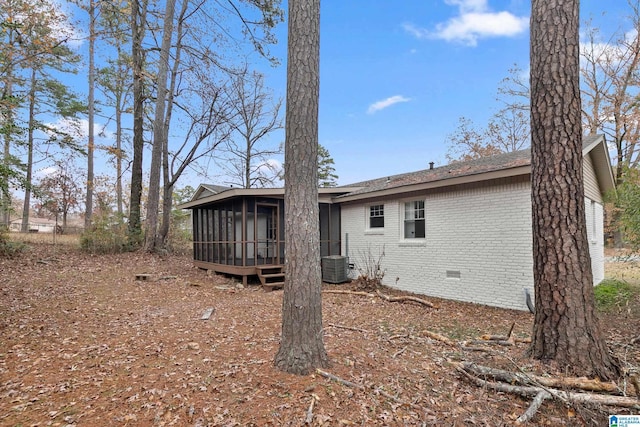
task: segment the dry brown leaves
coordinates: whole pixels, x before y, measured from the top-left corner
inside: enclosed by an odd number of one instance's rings
[[[457,340],[475,339],[483,334],[505,334],[515,321],[515,336],[529,336],[533,317],[527,313],[438,300],[438,311],[412,303],[394,303],[375,298],[335,294],[323,295],[325,343],[333,364],[330,373],[360,386],[353,388],[317,375],[298,377],[276,371],[271,364],[279,342],[282,291],[264,293],[255,285],[241,290],[230,279],[193,268],[188,257],[160,258],[142,254],[88,256],[68,248],[42,245],[19,259],[0,259],[0,425],[246,426],[297,426],[309,421],[313,426],[384,425],[512,425],[530,404],[519,397],[477,388],[463,379],[448,362],[466,360],[512,370],[517,366],[542,374],[548,368],[525,358],[526,344],[480,352],[468,352],[431,338],[426,330]],[[581,413],[560,404],[546,404],[530,425],[584,425]],[[637,318],[624,322],[606,322],[610,335],[623,344],[637,335]],[[636,349],[625,347],[628,360],[640,365]],[[138,273],[151,274],[148,281],[135,280]],[[200,320],[208,308],[215,309],[208,320]],[[333,285],[329,288],[345,289],[349,285]]]

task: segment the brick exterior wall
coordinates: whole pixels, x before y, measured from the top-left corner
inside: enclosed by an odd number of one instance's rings
[[[369,253],[376,259],[384,247],[384,255],[381,264],[385,272],[383,284],[419,294],[520,310],[527,310],[524,289],[529,289],[533,297],[533,278],[530,183],[526,177],[521,179],[427,193],[399,200],[377,200],[371,203],[343,204],[342,209],[343,254],[347,254],[346,240],[350,261],[361,267]],[[587,221],[591,244],[594,275],[597,284],[603,277],[602,205],[586,199]],[[426,233],[424,239],[403,239],[404,201],[425,200]],[[368,229],[369,205],[384,203],[384,229]]]

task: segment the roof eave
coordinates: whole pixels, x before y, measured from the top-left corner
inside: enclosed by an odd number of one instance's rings
[[[531,164],[517,167],[504,169],[482,173],[442,179],[435,181],[413,184],[364,193],[342,196],[339,199],[340,202],[347,202],[363,200],[407,193],[445,187],[485,181],[496,179],[505,178],[530,174],[531,170]]]
[[[611,165],[611,162],[604,135],[597,135],[600,136],[590,144],[583,148],[583,157],[590,154],[591,156],[599,186],[602,194],[615,190],[615,179]]]

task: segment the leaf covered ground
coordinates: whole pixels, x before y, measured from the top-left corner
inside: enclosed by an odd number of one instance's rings
[[[192,266],[188,256],[159,257],[138,253],[97,256],[83,254],[70,245],[35,244],[19,258],[0,259],[0,426],[299,426],[309,422],[315,426],[351,426],[452,425],[509,426],[529,407],[529,400],[472,385],[453,369],[452,362],[466,360],[504,369],[554,374],[553,368],[526,358],[526,343],[510,347],[483,345],[489,351],[467,351],[430,338],[425,331],[435,332],[454,340],[474,340],[484,334],[505,334],[515,321],[515,337],[529,337],[534,317],[528,313],[433,299],[439,310],[412,303],[387,302],[379,298],[339,294],[323,294],[325,344],[333,365],[325,371],[364,388],[350,387],[315,374],[301,377],[280,373],[271,364],[279,344],[282,291],[264,293],[256,284],[243,289],[231,278],[213,275]],[[640,332],[640,314],[631,307],[623,307],[602,319],[611,347],[627,366],[640,366],[639,343],[628,345]],[[546,402],[528,425],[605,425],[608,413],[625,414],[628,410]],[[208,320],[200,319],[209,307],[215,309]],[[329,289],[349,289],[350,284],[325,286]],[[135,280],[138,273],[150,274],[148,280]]]

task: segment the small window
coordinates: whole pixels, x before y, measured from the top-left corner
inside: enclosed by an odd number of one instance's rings
[[[425,238],[425,223],[424,200],[418,200],[405,203],[404,230],[404,238],[408,239],[415,238]]]
[[[369,228],[384,228],[384,205],[374,205],[370,207],[369,224]]]

